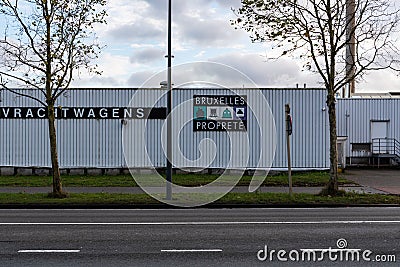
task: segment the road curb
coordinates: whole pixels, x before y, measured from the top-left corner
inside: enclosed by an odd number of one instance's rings
[[[310,208],[340,208],[363,207],[380,207],[384,208],[395,207],[400,207],[400,204],[210,204],[198,207],[178,207],[165,204],[67,204],[63,205],[57,204],[0,204],[0,209],[248,209],[271,208],[291,208],[295,209]]]

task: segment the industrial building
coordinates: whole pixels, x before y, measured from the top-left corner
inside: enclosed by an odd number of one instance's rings
[[[343,136],[345,141],[344,152],[346,159],[346,164],[353,166],[372,166],[379,167],[383,165],[396,166],[400,166],[400,98],[395,94],[366,94],[364,95],[359,95],[354,98],[346,99],[338,99],[337,104],[337,130],[338,136]]]
[[[208,102],[182,106],[179,111],[172,114],[172,122],[185,122],[176,139],[176,146],[187,159],[176,158],[173,165],[180,168],[209,169],[233,168],[244,169],[266,169],[270,167],[259,146],[266,137],[275,144],[271,169],[282,170],[287,168],[285,117],[285,104],[290,103],[293,122],[293,133],[291,137],[292,167],[299,170],[322,169],[329,169],[329,124],[325,90],[316,88],[293,89],[234,89],[235,95],[247,99],[257,90],[266,98],[273,117],[276,134],[260,134],[257,119],[252,114],[250,107],[246,107],[240,100],[232,97],[232,90],[216,88],[178,88],[173,90],[173,106],[178,109],[180,104],[200,97],[214,99],[216,103]],[[122,144],[124,129],[146,123],[146,149],[150,160],[146,160],[142,154],[137,152],[128,167],[143,168],[153,167],[160,168],[166,167],[166,160],[162,145],[165,101],[165,89],[71,89],[59,98],[57,114],[58,149],[61,169],[122,169],[127,167]],[[400,98],[379,99],[375,98],[337,99],[338,136],[342,137],[339,158],[343,159],[343,164],[359,165],[364,164],[397,164],[400,153]],[[47,168],[51,166],[50,159],[47,122],[44,109],[35,101],[4,90],[0,92],[0,168]],[[229,143],[230,136],[240,135],[244,128],[249,140],[249,159],[245,166],[241,163],[237,165],[228,162],[229,153],[234,143]],[[204,139],[213,140],[216,149],[215,156],[211,162],[202,162],[199,146]],[[140,92],[140,96],[134,107],[129,106],[130,99]],[[264,106],[262,100],[252,99],[252,105]],[[159,97],[156,104],[149,105],[148,100]],[[220,115],[222,119],[215,124],[212,118]],[[142,134],[138,129],[138,137]]]

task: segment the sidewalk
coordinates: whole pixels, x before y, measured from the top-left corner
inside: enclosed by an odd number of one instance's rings
[[[389,194],[400,195],[400,170],[379,170],[381,169],[373,170],[360,170],[352,169],[350,170],[346,170],[345,174],[345,178],[363,186],[366,187]]]

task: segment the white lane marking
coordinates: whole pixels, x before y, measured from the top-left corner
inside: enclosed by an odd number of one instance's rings
[[[19,226],[50,225],[81,225],[85,226],[96,225],[138,225],[136,226],[146,225],[150,226],[155,225],[275,225],[286,225],[309,224],[400,224],[400,221],[391,221],[366,220],[362,221],[233,221],[211,222],[108,222],[110,223],[102,222],[56,222],[52,223],[48,222],[40,222],[22,223],[16,222],[4,223],[0,223],[0,226],[14,225]]]
[[[18,253],[78,253],[81,251],[79,250],[19,250]]]
[[[223,250],[221,249],[163,249],[165,250],[161,250],[161,252],[174,253],[188,253],[205,252],[223,252]]]

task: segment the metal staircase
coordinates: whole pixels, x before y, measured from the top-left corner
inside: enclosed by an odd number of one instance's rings
[[[373,158],[378,160],[378,168],[382,161],[384,161],[382,162],[388,161],[390,165],[400,167],[400,142],[397,140],[393,138],[378,138],[372,140],[372,152]]]

